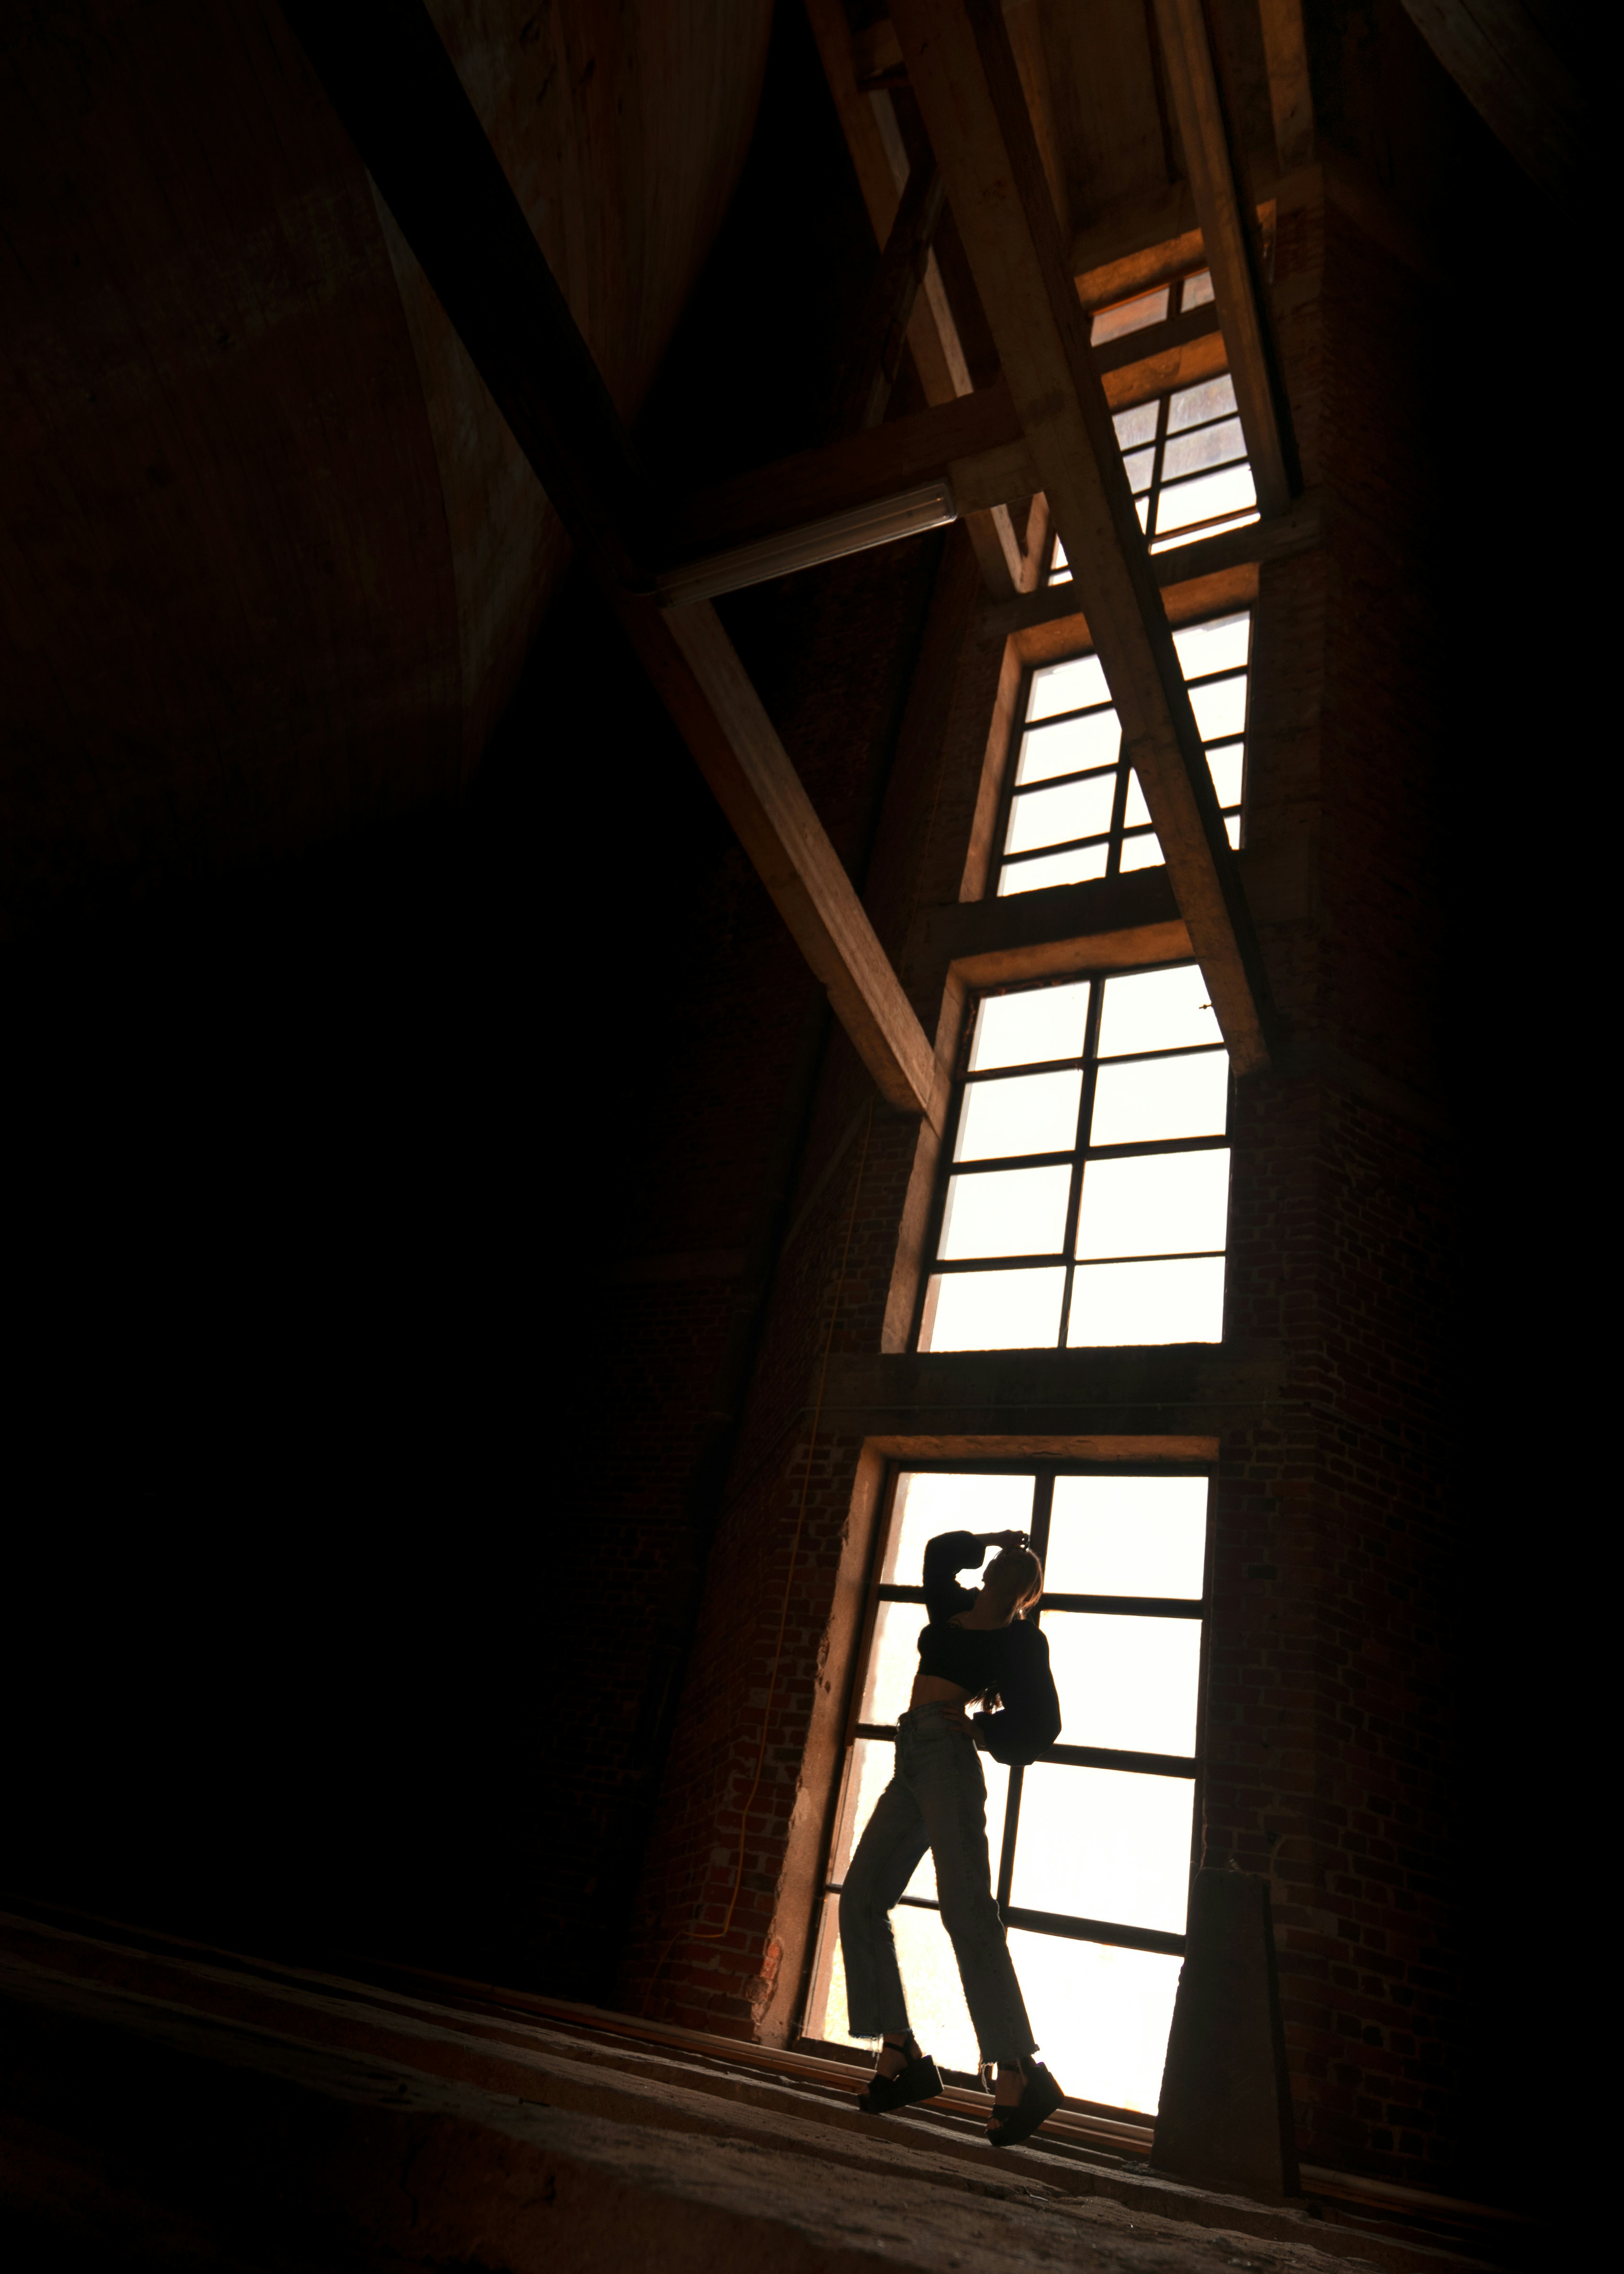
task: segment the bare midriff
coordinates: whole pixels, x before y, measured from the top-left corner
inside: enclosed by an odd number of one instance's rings
[[[957,1709],[962,1719],[964,1708],[973,1694],[941,1677],[921,1673],[914,1677],[910,1700],[910,1709],[936,1704]]]

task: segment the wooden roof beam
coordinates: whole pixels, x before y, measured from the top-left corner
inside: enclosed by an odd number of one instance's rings
[[[1157,33],[1229,360],[1236,400],[1262,513],[1283,514],[1300,484],[1288,406],[1273,347],[1259,236],[1239,189],[1202,0],[1154,0]]]
[[[339,10],[320,0],[283,0],[283,11],[415,255],[564,523],[591,568],[748,855],[883,1096],[895,1106],[939,1120],[946,1089],[931,1046],[742,665],[709,604],[662,608],[651,590],[658,519],[632,448],[593,359],[425,8],[395,0],[357,0]]]
[[[1167,870],[1238,1073],[1267,1065],[1271,1017],[1263,965],[1123,466],[997,0],[892,0],[891,14],[1034,463],[1039,473],[1163,850]]]

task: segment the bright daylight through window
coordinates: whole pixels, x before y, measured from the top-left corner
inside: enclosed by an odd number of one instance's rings
[[[1184,388],[1174,388],[1118,410],[1112,419],[1142,528],[1148,533],[1153,553],[1257,521],[1256,496],[1231,379],[1222,371]],[[1176,297],[1181,316],[1213,301],[1210,275],[1204,270],[1175,286],[1164,286],[1095,314],[1090,341],[1097,346],[1161,324],[1169,318]],[[1056,546],[1049,580],[1052,584],[1070,579],[1063,549]]]
[[[1119,724],[1098,658],[1086,654],[1032,671],[1011,779],[996,891],[1000,897],[1161,865],[1163,857],[1135,772],[1125,758]],[[1190,626],[1173,635],[1230,844],[1240,844],[1252,620],[1249,610]]]
[[[1227,1142],[1229,1062],[1199,967],[1190,964],[1096,980],[1073,980],[981,997],[972,1024],[918,1340],[921,1352],[1219,1341],[1222,1337],[1229,1156]]]
[[[1124,1472],[1062,1464],[1027,1464],[999,1473],[906,1470],[897,1477],[870,1599],[867,1648],[857,1675],[857,1714],[837,1817],[807,2028],[813,2038],[849,2044],[835,1899],[855,1842],[891,1772],[896,1721],[908,1701],[926,1607],[921,1581],[925,1543],[945,1531],[1026,1530],[1047,1568],[1040,1615],[1063,1711],[1062,1741],[1027,1769],[1006,1769],[985,1754],[989,1860],[1016,1968],[1048,2061],[1073,2097],[1146,2112],[1155,2109],[1184,1931],[1201,1758],[1199,1734],[1208,1485],[1204,1474]],[[978,2057],[927,1853],[892,1918],[914,2031],[944,2066],[968,2074]]]

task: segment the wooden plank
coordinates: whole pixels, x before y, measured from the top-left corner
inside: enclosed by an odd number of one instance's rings
[[[1167,870],[1238,1072],[1267,1064],[1268,998],[1260,957],[1118,451],[996,0],[892,0],[891,15],[1000,356],[1047,496],[1163,849]]]
[[[745,669],[713,609],[706,602],[663,611],[643,597],[618,591],[613,595],[620,620],[713,791],[808,961],[828,991],[831,1005],[889,1103],[940,1122],[946,1078],[938,1075],[933,1050]]]
[[[360,0],[341,11],[307,0],[286,0],[285,13],[364,161],[549,497],[598,578],[672,715],[883,1096],[906,1111],[939,1114],[942,1092],[932,1049],[747,674],[709,605],[662,610],[646,589],[653,524],[636,459],[591,358],[425,9],[393,0]]]
[[[1229,358],[1237,402],[1261,509],[1266,515],[1284,512],[1292,496],[1295,458],[1283,388],[1278,380],[1264,306],[1260,251],[1240,194],[1201,0],[1154,0],[1155,17],[1169,88],[1190,176],[1196,209]]]
[[[1282,175],[1313,162],[1315,130],[1311,84],[1301,0],[1258,0],[1277,160]]]

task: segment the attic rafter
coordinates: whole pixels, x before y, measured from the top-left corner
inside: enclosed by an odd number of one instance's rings
[[[1295,455],[1284,393],[1275,373],[1256,230],[1238,186],[1202,0],[1154,0],[1158,36],[1229,356],[1237,408],[1262,512],[1276,516],[1287,510],[1294,488]]]
[[[1039,471],[1158,835],[1170,880],[1238,1073],[1267,1065],[1270,1006],[1261,957],[1130,493],[997,0],[893,0],[891,14],[1034,463]]]
[[[708,603],[663,608],[652,591],[658,516],[606,388],[425,7],[396,0],[357,0],[339,10],[308,0],[283,0],[283,12],[481,376],[609,601],[793,936],[883,1094],[896,1107],[938,1119],[944,1090],[932,1048],[738,656]]]

